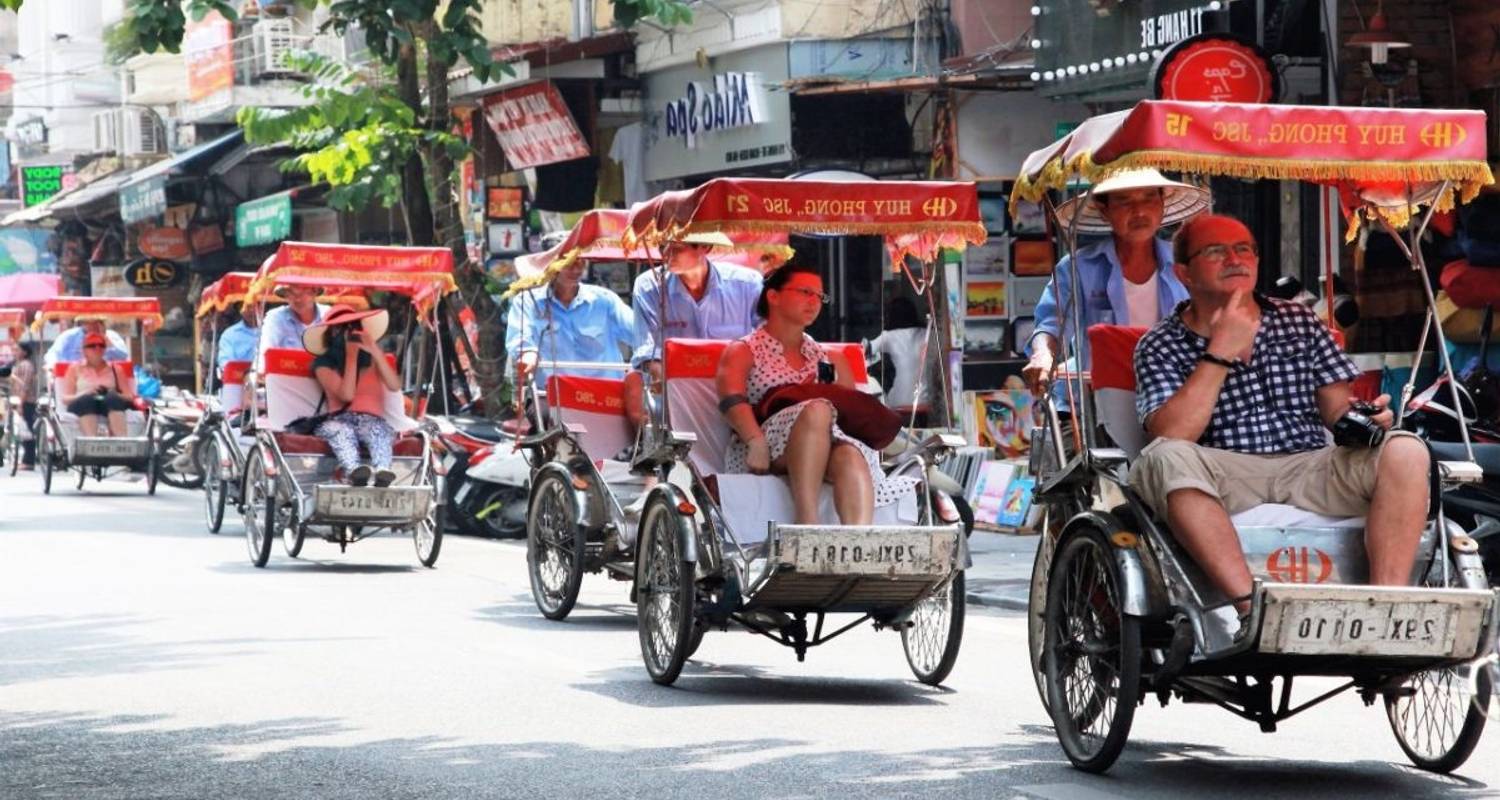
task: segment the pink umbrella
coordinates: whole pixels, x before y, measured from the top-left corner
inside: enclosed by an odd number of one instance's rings
[[[44,302],[61,294],[61,278],[55,274],[26,272],[0,277],[0,307],[12,307],[37,311]]]

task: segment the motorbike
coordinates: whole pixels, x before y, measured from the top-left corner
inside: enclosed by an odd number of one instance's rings
[[[158,420],[157,446],[159,455],[157,462],[158,479],[169,486],[191,490],[202,488],[203,472],[198,461],[199,428],[203,413],[202,404],[190,397],[175,402],[156,401],[154,405]]]
[[[452,415],[428,415],[443,449],[448,507],[448,518],[459,532],[476,536],[514,538],[524,535],[526,504],[529,487],[529,467],[522,453],[516,452],[514,442],[517,430],[513,420],[497,421],[469,414],[464,407]]]

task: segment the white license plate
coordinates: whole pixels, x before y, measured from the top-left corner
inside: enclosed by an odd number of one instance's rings
[[[1453,648],[1455,631],[1450,619],[1456,609],[1448,604],[1407,602],[1381,603],[1333,600],[1289,601],[1281,613],[1281,622],[1277,644],[1279,652],[1299,654],[1337,654],[1406,656],[1445,655]]]
[[[146,458],[148,443],[144,441],[123,439],[99,438],[80,438],[75,441],[75,457],[87,459],[141,459]]]
[[[925,534],[877,535],[856,532],[834,533],[798,536],[793,564],[798,573],[821,574],[922,575],[933,574],[932,536]]]
[[[362,487],[346,487],[342,488],[324,489],[326,493],[322,512],[334,517],[353,519],[403,519],[415,516],[419,513],[418,503],[422,496],[419,492]]]

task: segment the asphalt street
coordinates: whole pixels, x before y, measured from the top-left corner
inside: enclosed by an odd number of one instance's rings
[[[199,495],[165,488],[153,499],[139,483],[110,482],[80,494],[64,479],[45,497],[34,475],[0,481],[0,798],[701,798],[1014,797],[1093,800],[1107,798],[1459,798],[1500,796],[1500,723],[1458,776],[1437,777],[1407,767],[1381,711],[1345,695],[1286,723],[1272,736],[1214,707],[1146,704],[1138,713],[1129,749],[1108,776],[1094,777],[1071,770],[1056,743],[1029,673],[1022,613],[974,607],[957,669],[943,689],[912,681],[896,634],[861,629],[810,653],[805,664],[767,640],[743,632],[711,633],[675,688],[653,686],[642,665],[625,585],[589,575],[581,606],[565,624],[543,621],[532,605],[521,544],[449,537],[434,571],[418,566],[410,539],[375,539],[348,549],[310,541],[301,560],[287,559],[277,543],[268,570],[249,566],[238,519],[214,537],[202,527]]]

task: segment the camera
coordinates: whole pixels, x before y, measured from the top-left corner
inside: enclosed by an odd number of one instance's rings
[[[1376,447],[1383,441],[1385,429],[1373,420],[1373,416],[1380,413],[1383,409],[1371,403],[1360,401],[1354,401],[1344,415],[1337,420],[1332,428],[1335,444],[1344,447]]]

